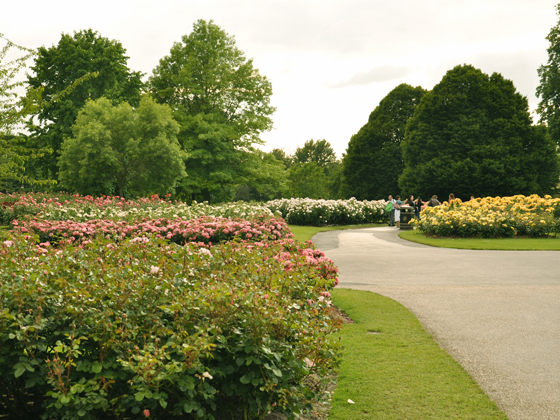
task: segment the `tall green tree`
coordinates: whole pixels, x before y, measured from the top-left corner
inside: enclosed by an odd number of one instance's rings
[[[337,157],[330,143],[324,139],[316,141],[312,139],[305,142],[303,147],[298,147],[294,154],[295,161],[300,163],[315,162],[319,167],[327,168],[329,164],[337,162]]]
[[[72,127],[80,110],[87,100],[95,100],[103,96],[117,103],[125,101],[136,107],[139,103],[142,84],[141,73],[131,71],[127,66],[126,51],[120,42],[103,37],[95,31],[88,29],[72,34],[63,34],[58,44],[49,48],[43,47],[39,48],[35,63],[30,69],[34,72],[28,76],[28,83],[32,88],[41,89],[43,100],[53,104],[39,110],[36,116],[40,124],[33,129],[38,147],[50,147],[54,152],[42,160],[39,170],[46,177],[57,178],[57,163],[64,138],[72,135]],[[72,86],[76,81],[88,75],[94,75],[73,88],[71,92],[63,98],[53,101],[58,94]]]
[[[288,163],[290,184],[290,190],[296,197],[301,197],[304,191],[309,191],[310,198],[340,198],[340,185],[341,175],[340,170],[341,164],[334,151],[331,144],[326,139],[318,140],[311,139],[305,142],[303,146],[297,148],[293,155],[285,158]],[[324,177],[316,174],[315,166],[322,169],[324,173]],[[303,174],[308,174],[311,178],[306,180]],[[296,185],[299,183],[307,183],[311,185]]]
[[[183,161],[184,157],[176,138],[179,128],[167,106],[155,103],[149,96],[144,96],[136,110],[124,101],[115,107],[108,98],[101,98],[95,101],[88,101],[79,114],[73,129],[73,136],[64,141],[59,162],[60,168],[59,174],[62,185],[73,192],[96,195],[118,193],[122,198],[127,192],[129,196],[171,193],[179,180],[186,175]]]
[[[550,31],[546,39],[549,41],[550,45],[547,50],[548,54],[548,61],[546,65],[541,65],[538,70],[538,74],[540,78],[540,84],[537,88],[536,95],[541,98],[537,110],[540,116],[540,121],[548,126],[550,134],[553,140],[560,146],[560,20]],[[556,13],[560,18],[560,3],[556,7]]]
[[[274,153],[266,153],[256,149],[255,153],[246,153],[246,178],[245,182],[236,188],[235,200],[241,200],[248,201],[252,200],[261,201],[266,201],[277,198],[281,198],[287,190],[287,172],[283,162],[277,159]]]
[[[284,165],[286,169],[288,169],[293,165],[294,161],[294,156],[286,152],[286,150],[279,148],[275,148],[269,153],[272,155],[278,160],[282,162]]]
[[[543,127],[534,127],[529,113],[527,99],[517,92],[512,82],[495,72],[490,76],[469,65],[461,65],[450,70],[436,86],[422,98],[421,102],[408,124],[402,146],[405,169],[399,180],[399,185],[404,193],[428,197],[434,194],[444,198],[452,191],[457,197],[466,198],[472,196],[499,196],[536,193],[543,194],[552,192],[558,180],[559,169],[555,146]]]
[[[356,134],[351,137],[346,153],[342,161],[342,171],[343,175],[342,188],[347,197],[355,197],[361,200],[368,200],[385,198],[390,194],[395,195],[400,193],[398,179],[404,169],[401,147],[401,143],[404,139],[405,129],[408,122],[426,91],[420,87],[413,87],[407,84],[401,84],[394,89],[384,98],[370,115],[368,121]]]
[[[302,198],[323,199],[328,198],[329,193],[327,181],[327,177],[325,174],[324,169],[315,162],[307,162],[303,163],[296,163],[289,168],[288,173],[288,188],[290,197]]]
[[[254,152],[254,146],[263,143],[259,137],[261,132],[272,129],[271,113],[276,109],[270,105],[271,83],[254,68],[252,60],[246,58],[244,53],[236,46],[235,39],[211,21],[198,20],[194,25],[192,32],[173,45],[169,55],[161,59],[149,81],[151,91],[158,102],[167,104],[172,107],[176,119],[181,125],[179,139],[182,146],[188,153],[186,164],[189,175],[181,185],[182,192],[190,197],[210,200],[223,189],[239,184],[246,174],[242,163],[244,152]]]

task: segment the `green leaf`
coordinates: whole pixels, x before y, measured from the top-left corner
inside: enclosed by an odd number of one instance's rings
[[[77,414],[79,414],[77,415],[81,417],[85,416],[86,412],[86,410],[82,408],[82,409],[79,410]]]
[[[184,404],[183,409],[186,412],[184,413],[189,413],[193,411],[196,407],[195,403],[191,402],[189,402]]]
[[[21,376],[25,371],[26,370],[25,367],[20,365],[16,370],[14,374],[15,377],[17,378]]]
[[[92,372],[96,373],[100,373],[102,370],[102,366],[99,362],[95,362],[92,366]]]
[[[248,373],[247,375],[245,375],[240,378],[240,382],[243,384],[248,384],[251,380],[250,376],[249,375]]]
[[[273,373],[277,376],[280,377],[282,377],[282,373],[279,369],[275,368],[272,368]]]
[[[135,395],[135,400],[138,401],[142,401],[144,398],[145,394],[142,392],[137,392]]]

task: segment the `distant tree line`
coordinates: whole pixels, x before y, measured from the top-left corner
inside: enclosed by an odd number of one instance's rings
[[[263,200],[284,197],[382,199],[391,194],[446,197],[451,191],[458,197],[524,194],[555,194],[559,182],[560,104],[560,23],[549,31],[549,62],[538,69],[541,82],[538,88],[540,121],[535,125],[530,117],[527,99],[517,92],[512,82],[497,73],[488,75],[468,64],[452,68],[430,92],[404,83],[392,90],[371,113],[366,124],[350,139],[345,155],[339,161],[327,139],[309,140],[292,154],[283,149],[262,152],[260,134],[272,128],[271,84],[236,45],[235,39],[211,21],[198,20],[191,31],[175,43],[144,82],[142,74],[128,69],[126,51],[120,42],[105,38],[91,29],[63,35],[57,45],[31,50],[14,44],[0,35],[5,44],[0,51],[0,187],[2,191],[49,189],[67,190],[84,194],[130,196],[172,193],[179,199],[200,201]],[[16,77],[27,65],[32,60],[26,82],[16,82]],[[10,49],[20,50],[21,58],[5,61]],[[26,94],[17,95],[23,86]]]

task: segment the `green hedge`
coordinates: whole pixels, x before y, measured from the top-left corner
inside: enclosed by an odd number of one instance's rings
[[[191,245],[179,246],[154,237],[116,243],[100,237],[83,246],[68,245],[40,251],[20,237],[0,244],[2,257],[0,289],[0,414],[13,418],[78,419],[170,418],[183,414],[183,418],[219,419],[224,418],[260,418],[272,409],[292,415],[308,408],[319,391],[307,380],[316,373],[318,378],[335,368],[339,359],[338,345],[329,341],[329,334],[339,326],[328,316],[331,310],[328,292],[336,283],[336,268],[316,251],[299,248],[292,240],[262,244],[225,244],[208,249]]]

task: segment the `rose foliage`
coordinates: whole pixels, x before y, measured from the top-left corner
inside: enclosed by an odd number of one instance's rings
[[[419,230],[430,235],[441,236],[470,237],[479,237],[490,238],[524,236],[537,237],[560,233],[560,198],[553,198],[549,196],[540,197],[536,195],[527,196],[518,195],[509,197],[493,197],[479,198],[465,202],[457,199],[450,203],[446,202],[437,207],[428,207],[422,211],[420,220],[413,220],[412,224]]]
[[[270,201],[266,203],[271,212],[276,213],[278,211],[288,224],[313,226],[332,225],[344,225],[374,223],[385,223],[388,219],[388,215],[385,211],[386,202],[382,200],[378,201],[359,201],[354,198],[347,200],[315,200],[307,198],[294,198],[290,199],[282,199]]]
[[[203,247],[192,244],[181,246],[152,234],[116,241],[99,235],[78,244],[62,243],[55,247],[27,236],[17,235],[0,245],[2,259],[0,289],[0,415],[10,415],[14,418],[103,419],[139,418],[148,414],[152,418],[168,419],[172,417],[210,419],[262,418],[271,409],[291,416],[307,408],[318,392],[311,377],[321,377],[334,368],[339,361],[339,349],[329,336],[339,326],[329,315],[331,310],[328,290],[335,286],[337,271],[331,261],[309,243],[298,244],[290,239],[266,242],[242,242]]]

